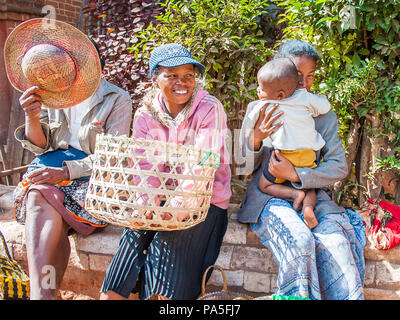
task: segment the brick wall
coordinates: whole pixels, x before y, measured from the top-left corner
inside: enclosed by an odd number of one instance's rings
[[[35,0],[31,1],[21,0],[0,0],[0,21],[6,21],[7,25],[7,34],[9,34],[16,25],[26,20],[37,17],[50,17],[76,26],[83,0],[53,0],[49,1],[45,0]]]
[[[215,263],[223,268],[227,279],[228,290],[249,294],[254,297],[271,295],[275,290],[278,268],[270,251],[262,245],[246,224],[242,224],[237,221],[235,210],[239,207],[235,204],[231,204],[229,208],[229,220],[228,227],[219,256]],[[122,227],[109,226],[101,232],[95,233],[87,237],[75,236],[70,237],[72,251],[68,266],[60,290],[60,298],[65,299],[98,299],[100,289],[107,267],[117,249],[122,232]],[[367,242],[365,253],[366,270],[364,292],[366,300],[400,300],[400,245],[388,251],[375,249]],[[24,227],[15,222],[12,217],[11,205],[6,208],[7,212],[0,215],[0,229],[6,237],[9,247],[15,258],[27,271],[27,266]],[[216,270],[212,275],[207,285],[207,292],[211,292],[222,288],[222,277]],[[2,198],[0,196],[0,210]]]
[[[0,0],[0,20],[4,20],[8,21],[8,30],[9,32],[19,23],[28,19],[36,17],[46,16],[75,25],[78,18],[83,0],[33,0],[29,1],[25,0]]]
[[[44,1],[40,0],[35,1],[17,0],[0,0],[0,21],[5,22],[7,28],[7,34],[9,34],[16,25],[23,21],[32,18],[41,16],[41,9],[43,5]]]
[[[46,5],[55,7],[56,19],[58,20],[66,22],[71,24],[75,26],[80,12],[80,10],[83,0],[53,0],[49,1],[44,1]]]

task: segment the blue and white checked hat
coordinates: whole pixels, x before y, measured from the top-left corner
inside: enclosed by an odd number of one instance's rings
[[[162,45],[153,50],[150,57],[149,61],[150,71],[151,76],[154,70],[158,66],[171,67],[175,67],[187,64],[192,64],[198,67],[202,70],[205,69],[204,65],[196,61],[187,49],[181,45],[173,43]]]

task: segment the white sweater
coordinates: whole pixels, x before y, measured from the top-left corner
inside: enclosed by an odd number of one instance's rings
[[[325,142],[319,133],[315,129],[314,117],[327,113],[330,109],[330,104],[325,95],[313,94],[304,89],[300,89],[295,91],[291,97],[281,100],[260,100],[258,104],[251,110],[248,117],[252,122],[252,129],[258,119],[261,108],[267,103],[271,104],[266,108],[266,112],[276,104],[280,105],[273,115],[281,111],[285,113],[276,121],[285,123],[280,128],[270,135],[272,141],[272,145],[275,149],[286,150],[312,149],[316,151],[321,149],[325,144]]]

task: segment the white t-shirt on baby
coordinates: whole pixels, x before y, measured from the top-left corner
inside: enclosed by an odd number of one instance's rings
[[[273,115],[277,114],[280,110],[285,113],[276,121],[285,123],[280,128],[270,135],[272,141],[272,145],[275,149],[286,150],[312,149],[316,151],[321,149],[325,144],[325,142],[319,133],[315,129],[314,117],[327,113],[330,109],[330,104],[325,95],[313,94],[304,89],[297,89],[291,97],[281,100],[260,100],[258,104],[249,112],[249,117],[253,123],[253,128],[258,119],[261,108],[267,103],[271,104],[266,108],[266,112],[271,109],[276,103],[280,105]]]

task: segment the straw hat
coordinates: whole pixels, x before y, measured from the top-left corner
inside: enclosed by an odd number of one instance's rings
[[[71,25],[60,21],[43,18],[34,18],[20,24],[11,32],[6,41],[4,50],[5,64],[8,78],[14,88],[21,92],[33,86],[39,86],[37,94],[41,96],[44,105],[49,108],[58,109],[71,107],[87,99],[97,90],[101,77],[101,65],[99,56],[94,46],[86,35]]]

